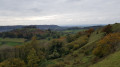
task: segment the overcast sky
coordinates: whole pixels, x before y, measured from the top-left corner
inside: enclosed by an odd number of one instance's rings
[[[50,25],[48,24],[63,25],[74,25],[91,24],[111,24],[117,22],[119,23],[120,21],[120,0],[0,0],[0,25],[28,25],[35,24],[39,25],[44,24]]]

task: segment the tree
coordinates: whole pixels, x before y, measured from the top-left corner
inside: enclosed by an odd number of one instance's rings
[[[36,53],[36,50],[33,48],[32,48],[29,53],[27,58],[28,60],[28,66],[31,67],[38,67],[38,63],[40,60]]]
[[[75,40],[75,37],[73,35],[69,35],[69,33],[66,37],[67,42],[69,43]]]
[[[112,32],[112,26],[110,25],[105,26],[102,30],[102,32],[106,32],[108,34]]]
[[[95,31],[93,30],[95,29],[91,28],[86,31],[85,32],[89,34],[90,34]]]
[[[24,61],[20,59],[16,58],[14,58],[6,60],[1,63],[0,62],[0,67],[26,67],[26,65]]]
[[[49,55],[53,58],[57,58],[61,56],[62,56],[63,52],[62,46],[63,48],[63,42],[61,40],[57,39],[56,39],[52,41],[49,48]]]
[[[78,38],[84,34],[82,32],[78,32],[75,36],[75,38]]]
[[[94,30],[95,29],[91,28],[89,29],[86,31],[85,31],[88,37],[89,37],[92,32],[94,32]]]
[[[2,37],[2,33],[0,33],[0,37]]]
[[[50,56],[49,54],[49,58],[56,59],[54,58],[59,58],[60,56],[60,54],[56,51],[58,50],[54,50],[54,51]]]
[[[38,43],[37,42],[37,38],[38,37],[34,36],[32,38],[31,44],[33,45],[37,45]]]

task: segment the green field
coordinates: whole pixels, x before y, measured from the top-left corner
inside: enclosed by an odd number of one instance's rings
[[[25,41],[25,39],[21,38],[0,38],[0,44],[1,46],[4,45],[14,46],[19,45],[23,45]]]
[[[80,29],[76,30],[66,30],[62,32],[69,33],[75,33],[83,31],[86,31],[88,29]]]

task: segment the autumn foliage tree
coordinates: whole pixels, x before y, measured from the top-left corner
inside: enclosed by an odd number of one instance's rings
[[[94,33],[94,29],[92,28],[91,28],[86,31],[85,32],[88,36],[88,38],[93,31]]]
[[[91,28],[89,29],[86,31],[85,32],[87,33],[91,33],[95,31],[93,30],[95,29]]]
[[[112,26],[110,25],[105,26],[102,30],[102,32],[106,32],[104,33],[108,34],[112,32]]]
[[[105,37],[97,43],[97,47],[93,50],[93,54],[99,57],[102,57],[107,55],[110,54],[110,53],[115,51],[118,44],[119,42],[120,44],[120,33],[112,33],[107,35]]]
[[[66,37],[67,42],[69,43],[75,40],[81,36],[85,34],[83,32],[79,32],[73,35],[68,34]]]
[[[75,37],[73,35],[69,35],[69,33],[66,37],[67,42],[69,43],[75,40]]]
[[[28,66],[31,67],[38,67],[38,63],[40,60],[36,53],[36,50],[33,48],[32,48],[29,53],[27,58],[28,60]]]

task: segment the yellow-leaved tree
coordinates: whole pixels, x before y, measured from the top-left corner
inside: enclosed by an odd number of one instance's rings
[[[31,67],[38,67],[38,64],[40,60],[36,53],[36,50],[33,48],[32,48],[29,53],[27,58],[28,62],[28,66]]]

